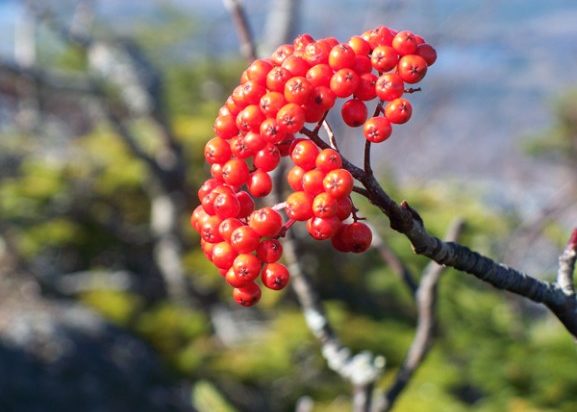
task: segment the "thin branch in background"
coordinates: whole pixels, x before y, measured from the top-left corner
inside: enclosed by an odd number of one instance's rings
[[[239,36],[240,50],[244,58],[249,61],[257,60],[257,53],[251,29],[243,6],[242,5],[240,0],[222,0],[231,15],[236,31]]]
[[[401,279],[408,289],[412,297],[416,297],[418,286],[411,271],[383,239],[375,228],[371,225],[373,236],[373,241],[372,245],[379,253],[382,258],[395,274]]]
[[[577,227],[572,233],[565,249],[559,258],[559,266],[556,283],[563,291],[567,296],[575,296],[575,286],[573,278],[577,256]]]
[[[399,396],[407,386],[414,373],[424,361],[432,345],[437,322],[436,317],[437,288],[440,277],[445,267],[431,261],[424,270],[416,295],[418,314],[417,326],[415,335],[404,361],[396,375],[395,380],[377,401],[374,410],[381,412],[386,412],[391,410]],[[464,229],[464,223],[461,219],[457,219],[451,225],[445,238],[446,241],[456,241]]]

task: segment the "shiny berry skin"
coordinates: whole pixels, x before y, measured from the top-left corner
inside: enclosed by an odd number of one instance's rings
[[[286,103],[284,96],[284,94],[276,91],[270,91],[261,97],[259,103],[259,107],[262,112],[265,116],[276,116],[276,114]]]
[[[353,210],[353,204],[351,198],[347,196],[348,197],[344,197],[337,199],[337,210],[336,215],[341,221],[347,219],[351,214]]]
[[[323,182],[324,177],[325,173],[317,169],[313,169],[308,171],[303,175],[302,182],[303,191],[310,194],[314,196],[324,191]]]
[[[362,125],[367,118],[368,113],[366,105],[362,101],[358,99],[351,99],[343,104],[341,111],[341,115],[344,121],[348,126],[353,127],[358,127]]]
[[[337,97],[345,98],[351,96],[355,91],[359,84],[360,80],[359,75],[351,69],[345,68],[339,70],[331,77],[330,84],[330,89],[334,92]]]
[[[248,224],[250,228],[251,228],[262,237],[274,237],[279,233],[283,224],[281,215],[276,211],[269,207],[265,207],[254,211],[250,216]]]
[[[347,196],[351,193],[354,184],[354,180],[352,176],[348,170],[344,169],[336,169],[327,173],[323,181],[323,185],[326,192],[330,195],[337,199]]]
[[[309,69],[306,74],[306,78],[313,87],[323,86],[328,87],[330,83],[330,80],[333,74],[333,71],[328,64],[317,64]]]
[[[346,44],[338,44],[331,49],[328,60],[329,65],[334,71],[346,68],[352,68],[355,62],[356,55],[354,51],[350,45]]]
[[[211,178],[204,182],[198,190],[198,193],[197,191],[199,201],[202,201],[203,198],[211,192],[216,187],[220,184],[217,179]]]
[[[304,104],[308,102],[312,94],[314,87],[310,84],[306,78],[301,76],[297,76],[290,79],[285,83],[284,94],[285,99],[287,102],[294,103],[300,105]]]
[[[320,151],[315,160],[315,164],[316,168],[326,173],[332,170],[337,169],[342,167],[342,157],[337,151],[333,149],[328,148]]]
[[[305,115],[304,111],[298,104],[292,103],[286,103],[278,112],[276,118],[277,122],[284,127],[287,133],[297,133],[304,126],[305,120]]]
[[[191,226],[195,229],[196,232],[199,232],[201,226],[205,219],[209,217],[210,215],[206,213],[202,205],[200,205],[196,207],[191,215],[190,222]]]
[[[281,66],[286,69],[294,76],[304,76],[310,67],[310,64],[306,60],[300,57],[293,55],[287,57],[283,62]]]
[[[274,67],[267,75],[266,86],[269,91],[273,91],[283,93],[284,91],[285,83],[293,76],[287,69],[280,67]]]
[[[398,73],[402,80],[407,83],[413,84],[418,82],[423,79],[426,74],[427,70],[427,64],[424,58],[420,56],[416,55],[407,55],[402,57],[399,61],[398,66]]]
[[[370,229],[366,224],[359,222],[355,222],[345,227],[343,236],[346,240],[350,249],[354,253],[361,253],[365,251],[370,247],[372,240],[372,233]]]
[[[288,270],[283,264],[277,263],[269,263],[264,266],[262,271],[261,278],[263,285],[270,289],[276,290],[280,290],[284,288],[288,284],[290,277]]]
[[[214,122],[213,129],[216,135],[224,139],[230,139],[238,134],[238,129],[235,122],[235,118],[231,115],[226,115],[222,116],[218,116]]]
[[[280,152],[276,146],[271,143],[267,143],[262,149],[255,153],[253,160],[254,166],[266,172],[272,171],[276,168],[280,161]]]
[[[238,303],[243,306],[248,307],[255,305],[259,301],[261,297],[261,291],[258,285],[254,283],[249,283],[242,287],[233,289],[233,299]]]
[[[231,235],[230,242],[232,247],[239,253],[249,253],[253,251],[257,248],[260,241],[260,235],[249,226],[243,226],[234,230]]]
[[[305,170],[310,170],[314,168],[316,164],[316,158],[319,153],[319,149],[313,141],[307,140],[302,140],[296,144],[292,150],[291,154],[291,158],[295,164],[301,167]]]
[[[361,100],[366,101],[374,99],[376,96],[375,86],[377,81],[377,76],[371,73],[365,73],[360,76],[359,84],[357,88],[354,93],[354,97],[355,97]]]
[[[392,132],[392,128],[389,120],[385,117],[372,117],[366,121],[363,127],[363,133],[365,138],[369,141],[373,143],[379,143],[389,138]]]
[[[412,114],[412,107],[411,103],[407,100],[403,98],[399,98],[389,102],[385,107],[385,115],[388,120],[392,123],[397,124],[403,124],[407,122],[410,118]]]
[[[355,58],[355,62],[352,68],[356,73],[360,75],[364,74],[369,73],[373,70],[372,64],[370,58],[366,56],[358,56],[358,54]]]
[[[250,131],[244,137],[244,142],[248,148],[252,153],[256,153],[256,152],[264,147],[267,142],[266,141],[261,134],[256,132]],[[266,122],[266,121],[262,123],[264,124]]]
[[[220,234],[225,241],[229,243],[233,231],[239,227],[244,226],[244,224],[237,218],[227,218],[222,221],[219,225],[218,229]]]
[[[339,201],[331,196],[327,192],[323,192],[316,195],[313,201],[312,206],[313,213],[315,217],[326,218],[334,217],[337,213]]]
[[[247,144],[246,145],[245,137],[241,135],[237,136],[237,137],[230,139],[230,147],[232,152],[232,156],[241,159],[246,159],[253,155],[253,152]]]
[[[246,70],[248,79],[256,82],[261,85],[266,85],[266,78],[268,73],[274,67],[271,63],[263,59],[259,59],[254,61]]]
[[[238,254],[237,253],[228,242],[220,242],[215,244],[211,252],[211,260],[216,267],[222,269],[229,269],[233,263]]]
[[[390,101],[402,96],[404,92],[404,83],[400,76],[396,74],[392,73],[385,73],[378,78],[375,86],[376,94],[380,99]]]
[[[346,228],[349,226],[343,223],[331,239],[331,243],[334,249],[340,252],[345,252],[343,253],[351,252],[351,245],[346,236]]]
[[[227,283],[234,288],[240,288],[245,286],[249,284],[254,282],[250,281],[249,281],[242,278],[236,273],[232,267],[230,267],[226,272],[224,276]]]
[[[308,232],[314,239],[319,240],[325,240],[329,239],[335,235],[341,225],[341,221],[335,216],[327,218],[315,217],[308,220],[306,227]]]
[[[255,205],[254,201],[250,195],[246,191],[241,191],[236,194],[237,199],[239,200],[240,206],[240,211],[237,218],[244,218],[249,216],[254,210]]]
[[[232,264],[232,268],[238,278],[242,279],[243,281],[248,282],[252,281],[257,278],[260,272],[262,266],[262,262],[259,258],[254,255],[250,254],[240,254],[236,256]]]
[[[314,107],[319,107],[320,112],[324,114],[324,112],[330,109],[334,106],[336,100],[336,96],[334,92],[330,88],[323,86],[318,86],[314,88],[310,99],[309,106]]]
[[[264,263],[272,263],[278,261],[282,255],[283,249],[281,244],[278,240],[274,239],[268,239],[261,242],[257,248],[256,253],[257,257]]]
[[[247,165],[244,160],[238,159],[232,159],[225,163],[222,169],[222,175],[224,182],[230,185],[235,186],[240,186],[248,181],[250,175],[249,170]]]
[[[218,243],[224,241],[219,231],[219,226],[222,220],[217,216],[208,216],[203,222],[200,228],[199,232],[203,240],[208,243]]]
[[[287,181],[290,187],[294,191],[299,191],[303,190],[302,179],[306,171],[299,166],[295,165],[289,171],[287,175]]]
[[[313,216],[312,208],[313,196],[303,191],[294,192],[289,195],[286,200],[286,212],[289,218],[299,221],[303,221],[307,220]]]
[[[401,56],[412,54],[416,52],[417,48],[417,40],[415,36],[412,32],[408,31],[401,31],[395,35],[392,41],[392,46]]]
[[[222,219],[230,218],[235,217],[239,214],[240,210],[240,203],[235,195],[231,193],[220,193],[214,200],[213,205],[216,215]]]
[[[220,137],[215,137],[207,142],[204,149],[204,155],[206,162],[210,164],[217,163],[224,163],[230,159],[231,155],[231,149],[229,143],[224,139]]]
[[[365,56],[371,53],[371,46],[366,40],[359,36],[354,36],[349,39],[348,44],[353,50],[354,51],[356,55],[363,55]]]
[[[272,190],[272,180],[269,174],[261,169],[258,169],[250,175],[250,179],[248,183],[248,189],[251,195],[255,197],[263,197],[268,195]]]
[[[286,58],[294,53],[294,46],[287,44],[285,44],[280,46],[275,50],[271,56],[271,58],[275,64],[279,65],[283,64],[282,63]]]
[[[437,53],[435,49],[430,45],[426,43],[418,44],[416,54],[423,58],[426,62],[428,66],[432,65],[436,62],[437,58]]]
[[[384,26],[379,27],[364,33],[361,37],[369,43],[373,49],[381,45],[385,45],[390,46],[392,42],[393,38],[393,34],[391,32],[388,28]]]
[[[389,46],[383,46],[379,46],[374,49],[371,55],[371,61],[373,68],[379,72],[386,72],[395,68],[399,60],[399,55],[396,50]]]
[[[236,118],[236,124],[239,130],[246,132],[251,131],[258,131],[261,123],[265,120],[265,117],[261,111],[258,105],[252,104],[240,111]]]

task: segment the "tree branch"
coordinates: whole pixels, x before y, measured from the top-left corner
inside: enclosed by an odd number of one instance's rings
[[[440,277],[445,267],[431,261],[424,271],[416,295],[418,311],[418,318],[416,332],[413,340],[405,358],[392,384],[377,402],[375,410],[382,412],[390,411],[393,407],[395,402],[406,387],[415,372],[425,359],[432,345],[437,322],[436,317],[437,288]],[[464,223],[461,219],[457,219],[451,225],[445,237],[446,241],[456,241],[464,228]]]
[[[567,296],[575,296],[575,287],[573,279],[573,275],[577,258],[577,227],[572,233],[569,241],[565,249],[559,258],[559,266],[556,283]]]
[[[240,47],[241,53],[245,59],[250,62],[257,59],[257,53],[251,29],[244,9],[240,0],[222,0],[231,15],[237,33],[239,37]]]

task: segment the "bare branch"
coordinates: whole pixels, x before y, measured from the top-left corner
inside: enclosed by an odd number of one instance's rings
[[[330,146],[335,150],[339,151],[339,149],[336,140],[335,135],[329,123],[325,120],[324,120],[322,124],[326,132],[329,139]]]
[[[251,29],[245,12],[240,0],[223,0],[225,7],[229,10],[239,38],[240,44],[240,49],[243,56],[247,61],[252,61],[257,59],[257,53],[253,38]]]
[[[440,265],[435,262],[431,262],[425,269],[418,289],[416,294],[418,310],[418,318],[416,332],[405,359],[398,372],[393,383],[378,401],[376,407],[376,411],[390,411],[398,397],[406,387],[415,372],[425,359],[432,345],[434,334],[436,327],[436,314],[437,286],[441,275],[445,267]],[[464,223],[461,219],[457,219],[452,224],[445,237],[446,241],[456,241],[460,235],[464,227]]]
[[[417,284],[411,271],[383,239],[375,228],[372,226],[373,240],[373,247],[378,251],[382,258],[391,269],[403,282],[407,287],[412,297],[416,297],[417,288],[418,288]]]
[[[564,251],[559,258],[559,268],[556,283],[567,296],[575,296],[575,287],[573,279],[573,275],[577,258],[577,227],[572,233],[569,241]]]

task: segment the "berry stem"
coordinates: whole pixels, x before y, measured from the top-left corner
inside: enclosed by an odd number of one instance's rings
[[[282,227],[279,233],[275,238],[280,238],[285,237],[287,232],[296,222],[296,220],[294,219],[288,219]]]
[[[411,94],[413,93],[422,91],[422,88],[420,87],[416,88],[409,88],[404,90],[405,93]]]
[[[282,210],[286,208],[287,205],[286,202],[281,202],[272,206],[272,209],[276,211]]]

